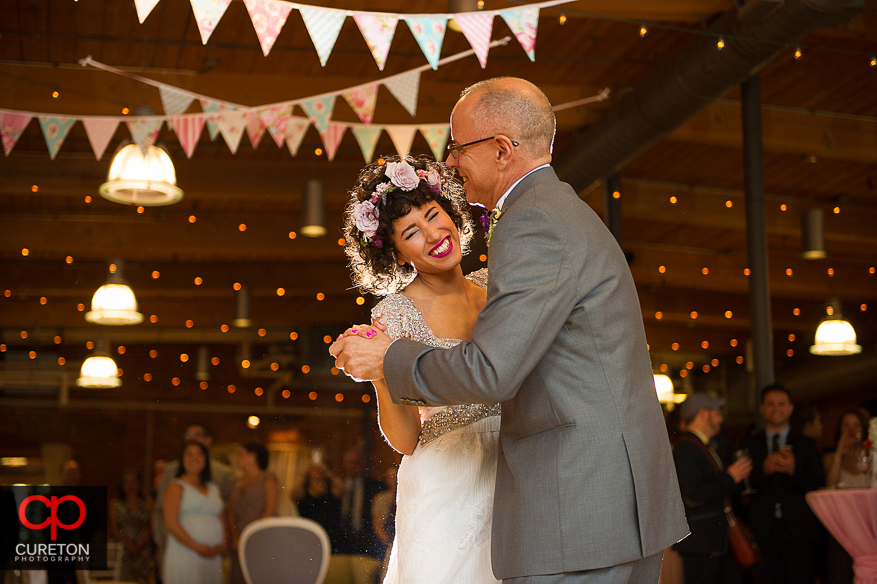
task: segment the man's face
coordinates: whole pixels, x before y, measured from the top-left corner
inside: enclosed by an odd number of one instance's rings
[[[719,409],[709,409],[706,422],[710,433],[709,436],[711,438],[719,434],[721,426],[723,422],[723,417]]]
[[[491,210],[502,193],[496,192],[497,186],[495,168],[491,163],[494,159],[496,151],[494,140],[486,140],[466,147],[461,150],[451,150],[446,160],[447,165],[457,171],[463,181],[468,202]],[[451,117],[451,133],[455,144],[464,144],[489,137],[476,134],[475,126],[471,122],[471,113],[470,100],[467,96],[456,105]]]
[[[781,391],[770,391],[765,394],[761,403],[760,410],[768,426],[779,429],[781,429],[787,426],[793,410],[793,406],[787,395]]]

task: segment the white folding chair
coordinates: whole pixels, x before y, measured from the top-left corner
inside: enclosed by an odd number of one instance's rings
[[[331,550],[330,542],[325,529],[313,520],[295,517],[274,517],[256,520],[245,527],[240,538],[238,554],[243,574],[248,584],[322,584],[327,572]]]

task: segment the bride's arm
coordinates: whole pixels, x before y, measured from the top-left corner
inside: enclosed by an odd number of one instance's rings
[[[372,382],[376,390],[378,405],[378,423],[387,442],[396,450],[405,455],[412,454],[417,444],[421,429],[419,411],[417,407],[394,404],[390,396],[386,383],[382,380]]]

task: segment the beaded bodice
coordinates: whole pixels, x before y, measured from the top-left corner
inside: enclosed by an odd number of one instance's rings
[[[386,297],[372,309],[372,320],[381,316],[381,321],[387,328],[387,334],[393,339],[406,338],[429,346],[441,348],[451,348],[463,341],[459,339],[438,338],[425,322],[421,313],[410,299],[399,292]],[[500,415],[500,405],[468,404],[436,407],[420,407],[421,427],[419,443],[424,445],[451,431],[461,428],[490,416]],[[466,278],[484,288],[487,286],[487,268],[469,274]]]

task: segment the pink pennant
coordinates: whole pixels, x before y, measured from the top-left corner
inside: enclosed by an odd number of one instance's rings
[[[202,40],[202,44],[206,44],[209,38],[230,4],[231,0],[190,0],[195,18]]]
[[[193,152],[202,132],[205,122],[205,114],[190,114],[168,118],[168,124],[174,131],[188,158],[192,157]]]
[[[2,143],[5,155],[9,155],[15,144],[32,118],[30,114],[5,113],[0,116],[0,139],[2,139]]]
[[[344,93],[343,96],[364,124],[371,124],[375,108],[378,87],[378,83],[364,87],[360,87]]]
[[[258,114],[261,121],[268,130],[278,147],[281,148],[287,138],[287,126],[291,117],[292,107],[291,103],[286,105],[274,105],[258,111]]]
[[[310,123],[306,118],[292,117],[290,120],[286,130],[287,135],[286,144],[292,156],[296,156],[299,148],[310,125]]]
[[[136,118],[125,120],[131,134],[133,140],[141,149],[145,157],[149,147],[153,145],[161,128],[163,122],[163,118],[148,117],[150,118]]]
[[[117,118],[110,118],[94,117],[92,118],[82,118],[82,120],[86,133],[95,155],[96,159],[100,160],[115,132],[119,122]]]
[[[267,57],[288,17],[293,6],[286,2],[276,2],[269,0],[244,0],[263,51],[263,55]]]
[[[257,148],[266,129],[266,127],[261,120],[259,114],[255,110],[246,112],[244,114],[247,124],[246,130],[250,141],[254,149]]]
[[[320,133],[326,152],[328,160],[332,161],[334,158],[342,138],[347,128],[346,124],[335,122],[330,122],[327,129],[321,132]]]
[[[380,70],[383,71],[399,17],[387,14],[354,13],[354,19],[371,51]]]
[[[482,67],[485,68],[487,59],[494,17],[494,13],[490,12],[478,13],[480,12],[469,12],[465,13],[454,14],[454,18],[466,38],[472,47]]]

